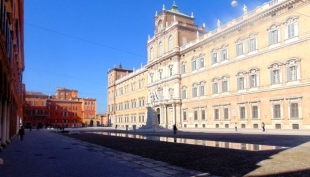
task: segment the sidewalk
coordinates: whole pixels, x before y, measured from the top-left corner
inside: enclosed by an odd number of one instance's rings
[[[0,176],[7,177],[15,177],[19,176],[28,177],[44,177],[72,177],[99,176],[113,177],[130,176],[138,177],[151,176],[157,177],[174,176],[191,176],[199,174],[199,172],[185,169],[150,159],[145,158],[138,156],[117,151],[96,145],[68,138],[57,133],[42,129],[38,131],[34,130],[32,131],[26,130],[26,134],[24,137],[24,141],[20,141],[17,136],[0,154],[0,159],[3,159],[3,165],[0,165]]]

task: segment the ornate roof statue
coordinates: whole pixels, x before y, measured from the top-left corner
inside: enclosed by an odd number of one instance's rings
[[[247,12],[247,7],[244,3],[243,11],[245,15]]]

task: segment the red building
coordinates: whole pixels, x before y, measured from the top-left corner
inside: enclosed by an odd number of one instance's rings
[[[96,114],[96,99],[92,98],[85,98],[81,99],[83,100],[82,106],[83,110],[82,109],[83,113],[83,122],[87,125],[88,125],[92,126],[97,125]]]
[[[56,92],[56,96],[52,96],[46,95],[40,92],[26,92],[25,96],[24,113],[24,124],[26,128],[33,127],[38,127],[40,128],[48,126],[62,126],[71,127],[75,125],[80,126],[91,126],[96,125],[95,117],[96,113],[96,99],[92,98],[79,98],[77,90],[66,89],[62,88],[57,88]]]
[[[0,151],[2,150],[2,146],[6,146],[16,134],[22,121],[23,107],[23,96],[25,87],[22,82],[22,76],[24,69],[24,0],[0,0],[0,136],[1,142]]]

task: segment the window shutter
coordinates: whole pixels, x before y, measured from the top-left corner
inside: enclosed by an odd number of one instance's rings
[[[238,49],[238,43],[236,43],[236,56],[239,56]]]
[[[249,81],[250,87],[248,88],[252,88],[253,86],[253,82],[251,76],[253,75],[249,75]]]
[[[270,69],[270,81],[272,86],[275,82],[274,79],[274,74],[272,69]]]
[[[300,79],[299,78],[299,71],[298,73],[299,69],[297,65],[295,67],[295,72],[296,80]]]
[[[221,50],[220,53],[220,57],[221,61],[224,61],[225,60],[223,54],[223,50]]]
[[[211,64],[214,64],[213,53],[211,53],[211,58],[210,56],[211,60]]]
[[[240,90],[240,80],[237,76],[237,90]]]
[[[285,39],[289,39],[290,37],[290,24],[287,24],[287,26],[285,30]]]
[[[287,82],[291,81],[291,77],[290,68],[288,65],[286,70],[287,78]]]
[[[270,30],[268,34],[269,36],[269,45],[272,45],[272,31]]]
[[[191,64],[192,62],[192,71],[194,71],[194,61],[192,60]]]
[[[248,52],[251,52],[252,48],[251,50],[251,39],[249,37],[248,42]]]
[[[192,89],[192,98],[194,98],[194,86]]]
[[[212,94],[214,94],[214,83],[212,83]]]

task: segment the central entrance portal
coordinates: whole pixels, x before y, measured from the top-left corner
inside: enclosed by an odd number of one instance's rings
[[[159,121],[157,121],[159,126],[160,122],[160,109],[158,107],[156,111],[157,113],[157,120]]]

